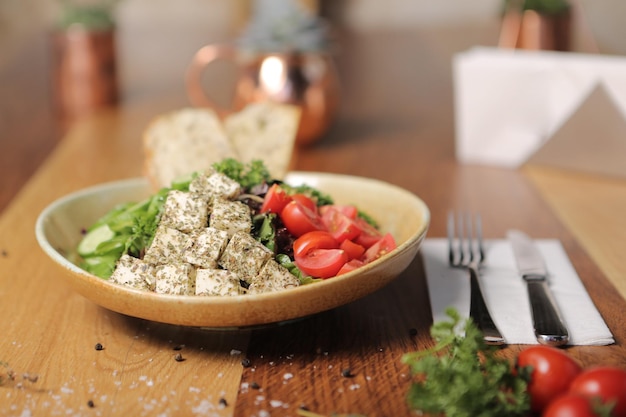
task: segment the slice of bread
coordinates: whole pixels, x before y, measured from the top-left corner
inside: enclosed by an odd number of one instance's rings
[[[155,188],[167,187],[176,179],[197,171],[205,170],[214,163],[228,157],[237,158],[237,154],[227,137],[222,125],[216,114],[211,109],[199,109],[186,108],[157,117],[145,130],[143,139],[144,153],[144,172]]]
[[[254,160],[262,160],[273,178],[282,179],[290,168],[300,116],[300,109],[296,106],[266,102],[250,104],[242,110],[227,117],[222,124],[214,111],[207,109],[184,108],[155,118],[145,130],[143,139],[144,157],[144,172],[155,189],[170,186],[173,181],[197,171],[204,171],[214,163],[227,158],[234,158],[244,163],[248,163]]]
[[[240,161],[246,163],[260,159],[264,161],[265,165],[273,178],[282,179],[289,170],[294,148],[295,140],[300,118],[300,109],[295,106],[265,102],[257,102],[249,105],[240,111],[225,118],[224,127],[231,143],[236,150]]]

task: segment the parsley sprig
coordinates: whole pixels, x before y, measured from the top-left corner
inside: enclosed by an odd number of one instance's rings
[[[451,320],[434,323],[430,333],[437,343],[432,349],[405,354],[401,360],[409,366],[414,378],[407,397],[409,407],[427,413],[444,414],[448,417],[522,416],[530,411],[530,399],[527,393],[527,379],[514,373],[510,362],[504,358],[497,356],[495,347],[486,345],[481,332],[471,320],[466,320],[463,324],[459,313],[452,309],[446,311]]]

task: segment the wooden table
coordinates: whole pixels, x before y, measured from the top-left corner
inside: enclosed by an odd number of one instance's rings
[[[25,111],[14,110],[11,127],[0,136],[3,211],[0,220],[0,359],[16,372],[16,379],[0,385],[0,416],[85,415],[112,416],[122,415],[295,416],[300,406],[321,414],[359,413],[373,417],[411,415],[404,401],[411,377],[400,359],[404,353],[431,346],[428,330],[432,321],[420,256],[393,283],[366,298],[293,324],[239,332],[222,332],[166,325],[125,316],[100,308],[70,290],[37,245],[33,231],[36,217],[45,206],[60,196],[93,184],[141,175],[140,133],[155,115],[187,105],[179,78],[171,77],[137,91],[131,85],[119,106],[98,113],[72,126],[60,142],[53,132],[61,132],[24,74],[21,83],[28,93],[15,103],[32,106],[35,121]],[[527,230],[534,237],[559,238],[614,335],[618,343],[605,347],[575,347],[568,350],[582,365],[605,364],[625,366],[626,360],[624,313],[626,309],[626,266],[622,261],[626,238],[623,215],[626,204],[625,181],[532,167],[516,170],[458,164],[454,157],[454,132],[450,56],[474,44],[494,42],[494,29],[456,28],[398,33],[352,34],[345,37],[338,63],[343,82],[343,106],[335,125],[322,141],[299,152],[295,169],[350,174],[381,179],[408,189],[423,198],[433,214],[429,237],[442,237],[445,232],[445,214],[450,207],[480,210],[485,218],[485,237],[499,238],[511,227]],[[0,74],[4,92],[21,64],[35,72],[24,55]],[[523,347],[510,345],[501,352],[511,358]],[[2,109],[10,110],[10,99],[2,95]],[[14,163],[33,155],[32,164]],[[185,361],[174,360],[179,353]],[[342,375],[349,368],[351,377]]]

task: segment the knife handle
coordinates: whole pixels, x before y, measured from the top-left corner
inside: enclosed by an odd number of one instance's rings
[[[560,315],[557,307],[545,280],[527,280],[527,287],[534,325],[535,334],[539,343],[552,346],[559,346],[567,344],[569,340],[569,335]]]
[[[470,315],[474,320],[481,333],[482,331],[485,343],[492,345],[501,345],[506,344],[506,341],[494,323],[484,300],[478,279],[478,271],[473,267],[469,267],[470,281],[471,289],[470,294]]]

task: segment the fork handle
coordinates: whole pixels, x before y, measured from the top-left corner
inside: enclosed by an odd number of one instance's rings
[[[492,345],[501,345],[506,343],[504,338],[493,321],[483,297],[481,288],[478,279],[478,274],[475,268],[471,267],[468,268],[470,276],[471,293],[470,304],[470,315],[475,321],[477,326],[482,332],[486,343]]]

